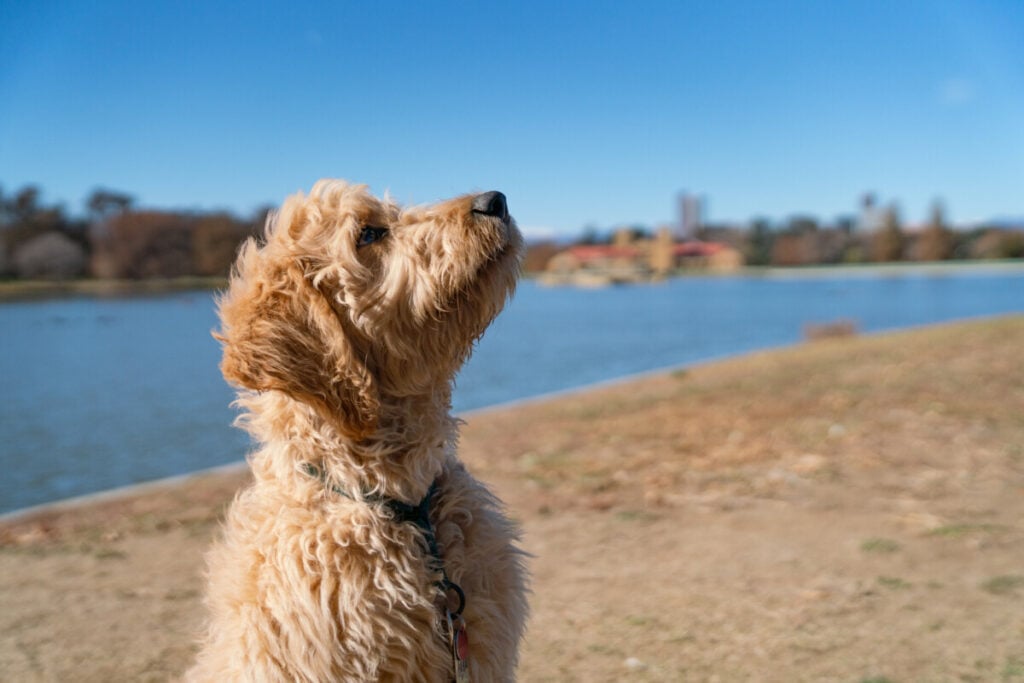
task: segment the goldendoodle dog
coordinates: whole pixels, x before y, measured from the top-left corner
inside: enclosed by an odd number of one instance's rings
[[[527,612],[524,555],[515,545],[519,535],[494,496],[468,473],[455,454],[458,422],[450,413],[453,377],[514,290],[524,247],[501,192],[468,195],[427,207],[404,208],[372,196],[364,186],[321,180],[309,194],[290,197],[268,224],[263,244],[251,239],[240,251],[229,289],[219,303],[224,376],[240,390],[241,422],[260,446],[249,458],[255,481],[236,498],[228,513],[223,535],[208,556],[210,626],[195,667],[186,676],[195,681],[513,681]]]

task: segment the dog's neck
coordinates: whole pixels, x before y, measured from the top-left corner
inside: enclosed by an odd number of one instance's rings
[[[383,402],[376,431],[366,438],[357,441],[343,434],[310,407],[280,392],[271,392],[242,396],[238,402],[245,411],[238,421],[263,447],[253,457],[253,468],[257,476],[292,477],[306,461],[318,465],[331,482],[349,491],[370,493],[410,502],[420,500],[440,473],[456,442],[458,421],[450,415],[450,390],[431,395],[391,398]]]

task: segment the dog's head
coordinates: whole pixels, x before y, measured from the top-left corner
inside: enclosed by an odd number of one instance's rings
[[[223,328],[217,335],[224,347],[222,370],[228,381],[252,391],[280,390],[318,410],[322,416],[351,438],[365,438],[375,430],[384,400],[427,394],[439,386],[447,387],[474,344],[514,290],[521,260],[522,238],[508,213],[504,195],[497,192],[468,195],[430,206],[403,209],[388,200],[377,200],[364,187],[337,181],[319,181],[308,196],[291,196],[268,222],[263,246],[252,239],[241,248],[229,289],[218,305]]]

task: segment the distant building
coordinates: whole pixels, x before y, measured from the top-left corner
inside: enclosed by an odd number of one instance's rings
[[[856,223],[856,229],[863,233],[870,233],[874,232],[880,228],[883,222],[885,212],[878,206],[877,199],[874,193],[870,192],[865,192],[862,196],[860,202],[860,209]]]
[[[703,199],[699,195],[683,192],[679,196],[679,206],[680,216],[679,237],[681,241],[695,240],[703,221]]]
[[[744,259],[740,251],[724,243],[692,240],[681,242],[673,241],[670,228],[659,229],[653,238],[637,238],[631,231],[623,230],[616,233],[612,245],[578,245],[567,248],[550,259],[542,281],[549,284],[573,284],[587,286],[597,286],[618,283],[647,281],[664,277],[672,272],[684,269],[696,269],[720,271],[736,270],[744,265]]]

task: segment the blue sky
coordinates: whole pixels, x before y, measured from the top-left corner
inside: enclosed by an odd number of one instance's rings
[[[475,189],[502,189],[527,233],[577,234],[585,225],[656,224],[676,220],[676,193],[684,188],[705,194],[710,220],[733,221],[808,213],[827,219],[853,211],[859,194],[873,189],[883,201],[898,201],[906,221],[921,221],[934,198],[942,198],[956,222],[1024,214],[1024,2],[661,2],[381,3],[53,2],[0,1],[0,185],[8,192],[32,182],[43,187],[45,201],[64,201],[74,212],[94,186],[126,190],[144,206],[251,211],[329,176],[365,182],[405,203],[427,202]]]

